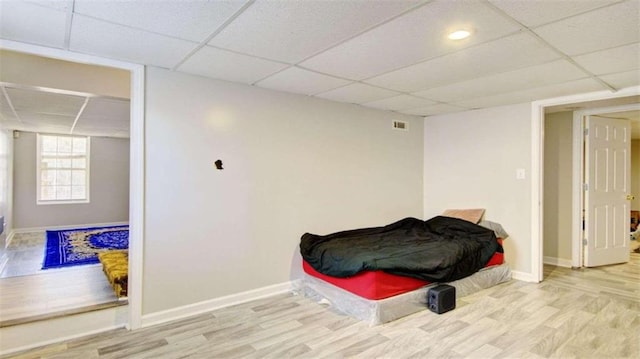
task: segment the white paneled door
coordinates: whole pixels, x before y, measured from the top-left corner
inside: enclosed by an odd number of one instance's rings
[[[596,116],[586,116],[586,124],[587,132],[585,146],[585,229],[584,266],[590,267],[618,263],[628,262],[630,257],[629,238],[630,222],[630,202],[628,198],[630,194],[630,124],[628,120],[607,118]]]

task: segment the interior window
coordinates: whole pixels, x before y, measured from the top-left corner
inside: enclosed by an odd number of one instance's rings
[[[37,165],[37,193],[37,204],[84,203],[89,203],[89,159],[90,137],[76,136],[38,134]]]

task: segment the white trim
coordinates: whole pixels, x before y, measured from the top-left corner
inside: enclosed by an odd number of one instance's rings
[[[125,305],[96,311],[82,313],[71,316],[61,317],[0,328],[0,336],[2,339],[2,346],[0,349],[0,356],[2,356],[47,345],[75,339],[116,329],[125,327],[127,307]],[[30,335],[33,333],[39,333],[36,335]]]
[[[149,314],[143,315],[142,320],[142,327],[146,327],[181,319],[227,307],[291,291],[294,284],[290,281],[282,283],[226,296],[187,305]]]
[[[531,230],[532,252],[532,270],[536,270],[536,279],[543,280],[543,220],[542,200],[543,190],[543,155],[544,147],[543,143],[544,123],[544,110],[546,107],[592,101],[640,95],[640,86],[636,86],[620,90],[614,93],[607,91],[602,91],[568,96],[548,99],[532,102],[532,142],[532,152],[531,156],[532,162],[532,191],[531,204],[532,215],[531,222],[532,226]]]
[[[12,234],[22,233],[39,232],[50,230],[54,230],[75,229],[82,228],[103,227],[128,225],[130,223],[125,221],[126,222],[111,222],[105,223],[83,224],[66,225],[46,226],[40,227],[20,228],[16,228],[12,230]]]
[[[582,267],[582,258],[583,250],[581,240],[583,236],[583,218],[582,214],[583,206],[583,165],[584,167],[583,158],[584,128],[582,117],[579,112],[573,111],[573,132],[572,177],[572,225],[571,254],[572,252],[571,266],[577,268]]]
[[[564,267],[571,268],[572,266],[572,261],[567,259],[558,258],[554,257],[544,256],[543,259],[544,264],[554,265],[560,267]]]
[[[64,50],[45,47],[7,40],[0,40],[0,48],[63,60],[105,66],[130,71],[131,79],[130,120],[130,179],[129,216],[130,228],[129,269],[129,289],[128,294],[129,308],[128,328],[133,329],[140,327],[142,311],[142,282],[144,227],[144,125],[145,67],[142,65],[77,53]]]
[[[513,279],[521,281],[537,283],[540,281],[531,273],[529,273],[511,270],[512,278]]]
[[[130,194],[129,215],[130,225],[128,291],[129,314],[128,329],[136,329],[141,327],[142,317],[143,283],[143,266],[144,258],[143,253],[145,233],[144,224],[145,178],[145,137],[144,133],[145,113],[145,66],[137,66],[131,70],[131,88],[130,111],[131,118],[130,129]]]
[[[531,150],[531,237],[531,277],[535,283],[543,281],[543,267],[541,258],[543,254],[543,245],[542,241],[543,235],[543,189],[544,167],[543,163],[544,141],[544,108],[536,106],[534,101],[532,105]]]

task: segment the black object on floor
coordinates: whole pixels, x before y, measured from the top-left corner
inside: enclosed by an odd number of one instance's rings
[[[455,309],[456,303],[456,291],[455,287],[445,284],[441,284],[429,289],[427,293],[427,300],[428,308],[432,311],[438,314],[441,314],[449,311]]]

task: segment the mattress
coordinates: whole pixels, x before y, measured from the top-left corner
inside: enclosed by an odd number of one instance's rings
[[[302,272],[302,278],[294,282],[294,293],[305,296],[317,302],[329,304],[330,308],[339,313],[345,314],[366,322],[370,325],[377,325],[389,322],[408,315],[427,309],[426,299],[428,289],[438,284],[430,284],[408,292],[379,300],[367,299],[320,279]],[[481,270],[468,277],[448,283],[456,288],[456,297],[460,298],[507,281],[511,280],[511,272],[509,266],[505,263],[500,265],[495,265]]]
[[[391,274],[381,271],[364,271],[349,277],[336,277],[325,275],[317,271],[303,259],[303,271],[309,275],[327,282],[366,299],[379,300],[415,290],[431,283],[424,280],[403,276]],[[502,264],[504,261],[504,254],[500,252],[496,252],[484,268]],[[502,240],[498,239],[501,246]]]

